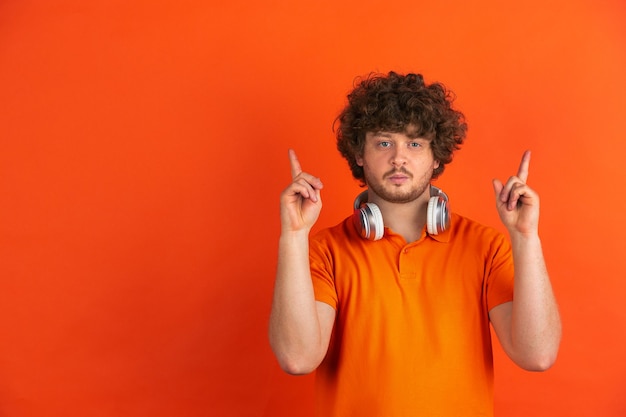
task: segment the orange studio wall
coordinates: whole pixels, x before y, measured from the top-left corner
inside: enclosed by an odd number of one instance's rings
[[[335,150],[332,123],[356,77],[374,71],[422,72],[428,81],[442,81],[455,91],[470,125],[468,140],[437,184],[450,195],[452,209],[498,228],[490,180],[514,174],[524,149],[533,150],[529,181],[542,197],[541,237],[564,322],[564,338],[557,365],[546,373],[532,374],[517,369],[496,349],[496,413],[502,416],[618,417],[625,415],[626,335],[624,246],[626,201],[621,185],[624,181],[626,82],[626,7],[622,1],[561,0],[508,3],[493,0],[399,1],[389,5],[371,1],[272,2],[126,1],[1,1],[0,7],[0,415],[4,417],[101,416],[312,416],[312,376],[292,378],[279,371],[266,337],[279,230],[277,197],[290,180],[287,148],[295,148],[305,169],[324,180],[324,208],[317,228],[334,224],[345,218],[359,189]]]

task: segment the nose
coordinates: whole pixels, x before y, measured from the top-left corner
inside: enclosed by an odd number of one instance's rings
[[[407,162],[407,157],[405,153],[405,149],[402,147],[396,147],[393,152],[391,156],[391,161],[390,161],[393,166],[398,167],[404,166]]]

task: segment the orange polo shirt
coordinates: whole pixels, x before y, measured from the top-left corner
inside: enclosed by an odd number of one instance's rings
[[[448,230],[434,237],[424,232],[418,241],[407,244],[401,236],[386,228],[384,238],[378,241],[370,241],[360,237],[349,217],[337,226],[322,231],[311,238],[310,249],[311,268],[316,299],[334,307],[337,315],[327,356],[318,369],[316,379],[317,415],[326,417],[369,416],[393,417],[416,416],[493,416],[493,366],[488,312],[492,307],[513,299],[513,268],[510,245],[501,233],[453,213]]]

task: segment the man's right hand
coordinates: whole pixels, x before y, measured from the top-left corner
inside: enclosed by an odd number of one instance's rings
[[[303,172],[294,150],[289,149],[289,155],[292,177],[292,183],[281,193],[281,223],[283,232],[300,231],[309,231],[318,219],[322,206],[320,190],[324,187],[321,180],[313,175]]]

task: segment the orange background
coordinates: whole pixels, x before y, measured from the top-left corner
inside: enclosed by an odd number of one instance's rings
[[[313,377],[290,377],[279,371],[266,339],[279,226],[278,195],[290,180],[287,148],[296,148],[304,168],[323,178],[325,207],[318,225],[332,225],[348,215],[358,188],[335,149],[331,125],[356,77],[374,71],[422,72],[428,81],[441,81],[454,90],[471,126],[467,143],[437,183],[449,194],[453,209],[482,222],[501,228],[495,212],[490,179],[514,174],[524,148],[533,149],[530,182],[542,195],[541,231],[547,261],[562,311],[565,335],[557,365],[545,374],[521,372],[496,351],[496,412],[502,416],[626,416],[625,273],[626,198],[623,191],[626,144],[626,5],[622,0],[434,1],[225,1],[57,1],[0,1],[0,416],[311,416]]]

